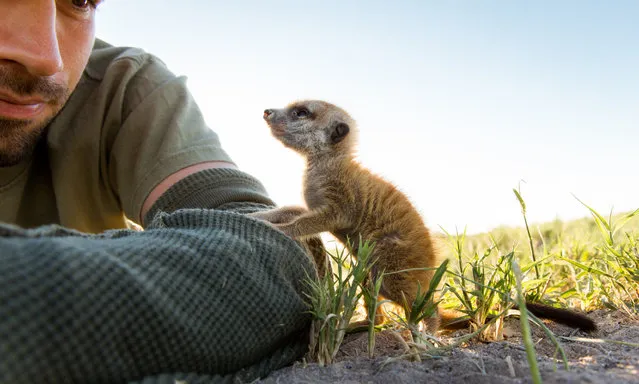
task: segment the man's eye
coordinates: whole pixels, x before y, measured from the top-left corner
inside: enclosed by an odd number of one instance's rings
[[[95,8],[96,6],[96,1],[88,0],[72,0],[72,4],[77,8],[83,9],[91,7],[91,8]]]

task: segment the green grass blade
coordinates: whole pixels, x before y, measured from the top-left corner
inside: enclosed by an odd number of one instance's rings
[[[565,261],[585,271],[610,278],[613,278],[613,276],[599,269],[592,267],[586,265],[575,260],[559,255],[555,256],[561,260]]]
[[[537,364],[537,360],[528,319],[528,310],[527,310],[522,288],[522,274],[518,264],[517,264],[516,260],[512,260],[513,268],[516,282],[517,300],[520,311],[520,322],[521,324],[523,341],[525,348],[530,371],[532,376],[533,383],[538,384],[542,383],[540,372]]]

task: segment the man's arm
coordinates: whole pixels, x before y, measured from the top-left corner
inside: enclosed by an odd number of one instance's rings
[[[102,136],[103,159],[101,164],[105,165],[102,182],[110,188],[127,217],[145,227],[158,211],[171,212],[181,208],[216,208],[225,203],[245,202],[274,206],[261,183],[253,177],[239,170],[222,147],[217,135],[206,123],[200,109],[189,91],[184,77],[175,77],[159,59],[147,54],[131,55],[112,61],[102,80],[101,88],[109,95],[106,118],[103,123]]]
[[[223,161],[209,161],[211,162],[206,162],[189,166],[170,175],[157,185],[150,193],[143,204],[140,217],[144,218],[158,198],[163,194],[172,186],[182,179],[192,174],[206,169],[223,168],[230,168],[237,169],[236,165],[232,163]]]
[[[90,382],[95,383],[121,383],[142,380],[146,383],[175,382],[251,382],[301,357],[308,348],[308,331],[311,319],[305,297],[307,279],[315,274],[312,262],[299,246],[268,225],[232,211],[197,209],[159,215],[145,231],[110,231],[97,235],[88,235],[55,226],[26,230],[0,224],[0,378],[0,383]],[[151,379],[162,374],[172,376],[169,380]]]
[[[190,208],[223,209],[224,204],[235,203],[237,209],[241,209],[242,213],[247,213],[275,206],[274,202],[269,198],[263,186],[256,178],[233,167],[209,167],[197,171],[193,170],[169,186],[167,181],[167,189],[160,194],[145,212],[141,222],[144,227],[150,225],[157,212],[165,212],[169,213],[179,209]]]

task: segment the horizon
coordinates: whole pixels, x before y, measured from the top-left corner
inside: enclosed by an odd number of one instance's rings
[[[188,76],[188,84],[207,121],[239,168],[258,178],[278,205],[301,204],[303,161],[271,136],[261,116],[265,108],[279,108],[297,99],[322,99],[341,106],[359,123],[358,159],[364,166],[393,183],[410,198],[432,230],[483,232],[502,226],[523,226],[521,210],[512,189],[521,186],[530,224],[587,217],[590,213],[572,194],[601,213],[633,211],[639,207],[639,178],[631,175],[639,168],[639,107],[639,50],[633,48],[639,40],[639,2],[619,1],[612,3],[569,1],[453,3],[405,1],[393,4],[377,1],[304,3],[288,1],[195,2],[109,0],[97,7],[95,36],[114,45],[139,47],[159,57],[174,74]]]

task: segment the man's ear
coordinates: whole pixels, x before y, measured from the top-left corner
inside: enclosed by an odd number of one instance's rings
[[[331,133],[331,141],[334,145],[335,144],[343,140],[348,134],[350,130],[349,126],[345,123],[341,122],[334,125],[332,130]]]

